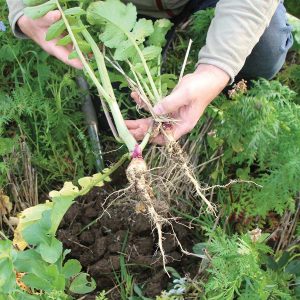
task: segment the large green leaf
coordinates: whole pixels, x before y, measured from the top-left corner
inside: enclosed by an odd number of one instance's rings
[[[34,274],[30,273],[31,274],[25,274],[22,278],[22,282],[29,287],[35,289],[39,289],[45,291],[50,291],[51,289],[51,284],[47,280],[40,277]]]
[[[44,212],[51,209],[53,205],[53,203],[49,202],[45,202],[47,203],[37,205],[26,209],[22,212],[19,215],[19,223],[14,233],[14,237],[13,244],[17,246],[19,250],[23,250],[26,248],[27,244],[24,239],[23,236],[23,231],[29,226],[37,222],[41,219],[43,212]]]
[[[76,275],[80,272],[82,267],[79,261],[74,259],[69,259],[64,265],[62,271],[65,277],[66,278],[68,279]]]
[[[31,245],[37,246],[42,243],[46,244],[50,242],[50,238],[48,235],[49,231],[51,227],[51,212],[48,210],[43,213],[41,219],[39,220],[35,223],[31,224],[24,229],[22,233],[23,236],[26,242]]]
[[[51,0],[47,2],[37,6],[31,7],[26,7],[24,10],[24,14],[28,17],[32,19],[37,19],[42,17],[48,13],[49,12],[53,10],[57,7],[56,2],[56,0]]]
[[[82,273],[75,277],[70,286],[70,291],[77,294],[84,294],[92,292],[96,287],[96,285],[95,280],[91,278],[92,279],[88,280],[88,274],[84,273]]]
[[[60,36],[66,29],[66,28],[65,24],[63,20],[58,20],[60,21],[56,22],[50,26],[47,32],[46,36],[46,40],[49,41]]]
[[[46,262],[42,260],[41,255],[33,249],[28,249],[30,250],[21,251],[17,251],[15,257],[14,265],[16,270],[19,272],[28,273],[32,273],[36,275],[45,279],[47,279],[47,277],[45,277],[45,269],[47,266]]]
[[[149,45],[157,46],[160,47],[164,46],[166,42],[166,38],[165,38],[167,33],[170,29],[172,27],[172,23],[167,19],[158,19],[160,20],[156,20],[154,24],[154,31],[150,36],[148,41]]]
[[[135,6],[130,3],[126,5],[122,3],[118,0],[112,0],[110,1],[100,1],[92,3],[89,7],[87,11],[87,19],[90,24],[95,25],[105,26],[103,33],[101,33],[100,37],[107,47],[113,48],[117,48],[122,41],[127,40],[126,33],[131,32],[136,22],[137,16],[137,12]]]
[[[41,255],[43,259],[44,260],[49,263],[52,264],[56,263],[59,258],[61,257],[63,250],[62,243],[54,237],[52,237],[50,244],[46,243],[44,243],[40,244],[37,250]]]
[[[102,32],[100,35],[101,40],[107,47],[115,49],[114,58],[117,60],[125,60],[129,58],[136,59],[138,56],[137,47],[141,46],[142,49],[146,38],[154,33],[153,23],[151,20],[141,19],[137,21],[137,15],[136,8],[130,3],[126,5],[117,0],[104,1],[106,2],[101,1],[93,3],[90,5],[87,11],[87,18],[89,23],[93,25],[100,25]],[[159,53],[151,56],[153,58],[160,54],[162,48],[159,48]]]
[[[4,241],[0,241],[0,294],[3,293],[8,293],[12,292],[15,288],[16,284],[16,277],[14,271],[12,259],[12,249],[13,249],[11,241],[6,240]]]

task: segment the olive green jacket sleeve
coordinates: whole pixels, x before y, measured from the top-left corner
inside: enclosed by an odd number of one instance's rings
[[[26,37],[19,29],[17,25],[17,22],[20,17],[24,14],[23,10],[25,6],[24,5],[22,0],[6,0],[9,10],[9,21],[13,31],[15,35],[19,38],[26,38]]]
[[[198,64],[209,64],[218,67],[228,73],[231,78],[231,83],[240,71],[245,63],[246,59],[252,51],[269,24],[279,4],[279,0],[220,0],[216,7],[215,16],[210,26],[207,37],[206,44],[200,51]]]

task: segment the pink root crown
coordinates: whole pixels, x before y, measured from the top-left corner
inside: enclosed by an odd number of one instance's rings
[[[173,128],[173,124],[169,123],[171,122],[165,122],[167,123],[163,123],[163,125],[162,125],[164,130],[169,131],[171,131]]]
[[[136,158],[143,158],[142,156],[142,152],[140,146],[137,144],[136,144],[134,149],[131,155],[131,156],[133,159]]]

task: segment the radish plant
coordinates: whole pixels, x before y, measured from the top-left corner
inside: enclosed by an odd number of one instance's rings
[[[24,4],[28,6],[25,10],[25,15],[34,19],[39,18],[55,8],[61,12],[62,19],[51,26],[46,36],[49,40],[61,37],[57,44],[62,45],[73,44],[74,50],[70,57],[78,57],[81,61],[87,76],[97,89],[102,105],[107,117],[110,121],[110,111],[113,121],[112,130],[115,134],[116,139],[124,143],[127,147],[131,161],[127,171],[127,176],[130,184],[137,191],[144,208],[142,210],[149,213],[154,222],[159,233],[160,239],[159,246],[163,254],[161,229],[165,219],[156,212],[157,208],[166,213],[168,208],[163,202],[155,199],[147,174],[148,170],[142,153],[151,136],[151,129],[146,135],[142,142],[138,143],[127,128],[115,95],[106,65],[106,52],[93,36],[93,31],[98,33],[100,28],[99,37],[102,43],[113,52],[107,61],[124,76],[130,88],[138,92],[152,113],[152,106],[163,98],[163,91],[166,92],[166,85],[161,80],[165,77],[160,77],[160,59],[162,48],[165,42],[165,36],[172,23],[167,20],[159,20],[154,23],[149,20],[143,19],[137,20],[137,10],[132,4],[125,5],[118,0],[112,0],[95,2],[86,8],[83,1],[77,1],[78,7],[68,7],[68,2],[54,0],[46,1],[24,1]],[[68,34],[62,36],[63,31]],[[125,65],[128,70],[123,70]],[[166,79],[170,82],[170,77]],[[93,57],[89,58],[91,53]],[[153,115],[154,120],[157,117]]]
[[[155,198],[148,173],[148,169],[143,157],[143,150],[148,143],[153,133],[154,123],[166,136],[168,143],[168,152],[172,154],[174,160],[180,162],[186,175],[194,186],[201,197],[207,204],[210,210],[214,209],[202,194],[200,187],[189,168],[182,151],[171,135],[172,120],[168,116],[159,117],[154,114],[152,107],[166,95],[169,87],[174,86],[174,76],[166,74],[161,75],[161,51],[166,41],[165,36],[172,24],[169,20],[163,19],[154,22],[144,19],[137,19],[137,9],[130,3],[126,5],[119,0],[98,1],[87,6],[85,1],[71,1],[75,6],[69,7],[69,2],[56,0],[45,1],[41,0],[24,0],[25,7],[25,15],[33,19],[40,18],[53,9],[58,9],[61,13],[62,19],[55,23],[49,28],[46,39],[51,40],[58,37],[58,45],[63,45],[73,44],[74,52],[70,55],[70,59],[77,57],[81,60],[87,77],[96,88],[106,116],[116,139],[125,144],[128,150],[131,161],[126,173],[131,187],[139,197],[138,211],[148,214],[156,228],[158,233],[158,243],[165,267],[166,262],[162,242],[163,238],[162,227],[166,223],[170,224],[166,216],[170,208],[165,201]],[[126,126],[109,76],[107,65],[116,69],[124,78],[132,91],[137,91],[152,117],[153,123],[141,143],[137,142]],[[56,229],[59,223],[59,219],[53,219],[52,228]],[[67,206],[61,209],[62,215],[66,212]],[[161,126],[164,122],[167,126]]]

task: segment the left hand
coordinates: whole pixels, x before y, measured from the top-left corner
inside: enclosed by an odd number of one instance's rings
[[[230,78],[228,74],[215,66],[202,64],[204,65],[199,65],[194,73],[185,75],[170,95],[166,97],[154,107],[154,112],[158,115],[168,115],[177,121],[172,128],[173,137],[177,140],[182,136],[191,131],[195,126],[209,103],[218,96],[227,84]],[[151,117],[146,119],[134,120],[127,120],[126,123],[127,127],[137,140],[142,140],[146,133],[152,121]],[[154,143],[162,145],[166,143],[165,137],[161,134],[160,134],[151,141]],[[134,100],[139,102],[136,96],[133,94]]]

